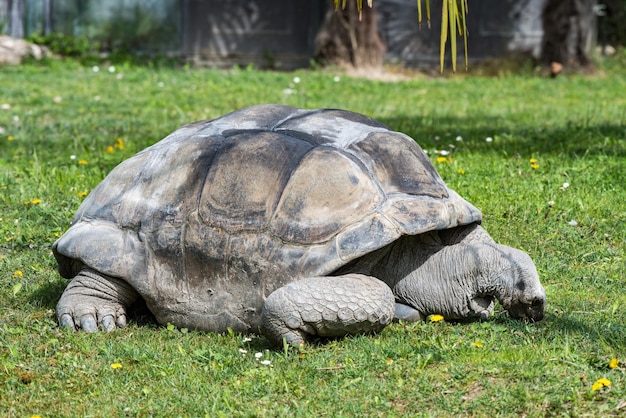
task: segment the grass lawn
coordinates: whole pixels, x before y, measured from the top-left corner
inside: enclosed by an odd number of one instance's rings
[[[394,83],[347,78],[328,71],[284,73],[243,70],[219,71],[126,67],[94,69],[71,63],[0,67],[0,416],[20,417],[105,416],[503,416],[602,416],[626,414],[626,259],[626,74],[623,61],[593,77],[567,76],[552,79],[521,75],[501,78],[419,78]],[[108,334],[64,333],[57,328],[53,309],[67,282],[58,276],[50,245],[65,231],[84,196],[117,164],[187,122],[215,117],[244,106],[268,102],[305,107],[337,107],[364,113],[412,136],[427,150],[446,183],[484,212],[484,226],[498,242],[521,248],[534,258],[549,301],[545,321],[531,325],[508,319],[499,306],[489,321],[466,324],[431,322],[392,325],[376,336],[358,336],[306,347],[303,352],[271,350],[264,338],[198,333],[157,325],[139,313],[127,328]]]

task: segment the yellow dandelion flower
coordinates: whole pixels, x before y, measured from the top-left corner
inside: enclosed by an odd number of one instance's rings
[[[385,363],[389,365],[393,363],[394,361],[393,359],[389,358],[388,357],[385,361]]]
[[[458,168],[457,173],[462,175],[465,174],[466,171],[463,169],[459,169]]]
[[[533,158],[532,158],[528,161],[532,164],[533,164],[537,163],[537,159]]]
[[[114,147],[120,150],[124,149],[124,148],[123,140],[122,139],[118,137],[116,140]]]
[[[485,345],[481,342],[479,341],[475,341],[472,343],[472,347],[473,346],[477,348],[481,348]]]
[[[532,163],[531,166],[531,168],[535,170],[539,168],[540,167],[539,164],[535,163]]]
[[[41,199],[32,199],[31,202],[33,205],[37,205],[41,203],[42,202]]]
[[[439,157],[437,157],[436,162],[440,163],[447,162],[448,160],[448,158],[441,156]]]
[[[17,270],[13,273],[13,277],[16,278],[22,278],[23,276],[23,272],[21,270]]]
[[[41,415],[31,415],[31,417],[29,418],[42,418]]]
[[[15,139],[14,136],[10,135],[8,137],[7,135],[7,140],[9,141],[13,141]]]
[[[430,322],[438,322],[444,320],[444,318],[443,316],[438,314],[434,314],[429,317]]]
[[[619,367],[619,360],[616,358],[612,358],[609,362],[608,366],[610,367],[608,368],[614,369]]]
[[[597,391],[602,389],[606,387],[610,387],[611,385],[611,381],[605,378],[600,378],[592,385],[591,390],[593,391]]]
[[[88,163],[88,161],[83,159],[82,159],[78,161],[78,164],[81,165],[87,165]]]
[[[121,369],[123,367],[122,364],[118,363],[113,363],[109,366],[113,369]]]
[[[114,147],[112,146],[107,146],[106,148],[106,152],[109,153],[113,153],[114,151]]]
[[[88,194],[88,192],[86,191],[82,191],[77,194],[78,197],[83,198],[87,196]]]

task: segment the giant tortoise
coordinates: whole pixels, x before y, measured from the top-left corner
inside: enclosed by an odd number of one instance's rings
[[[68,231],[52,247],[62,276],[71,279],[55,310],[60,326],[92,332],[126,326],[128,308],[138,298],[142,298],[159,323],[199,330],[222,332],[262,333],[273,343],[298,345],[314,337],[332,337],[379,331],[395,318],[412,321],[437,313],[447,319],[488,318],[496,299],[512,317],[534,321],[543,319],[546,297],[531,258],[522,251],[496,243],[480,225],[481,212],[446,186],[424,152],[414,140],[366,116],[342,110],[308,110],[278,105],[260,105],[239,110],[214,120],[189,124],[120,164],[92,191],[79,208]]]

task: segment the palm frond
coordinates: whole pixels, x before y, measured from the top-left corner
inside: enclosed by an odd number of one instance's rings
[[[467,71],[468,63],[467,26],[466,17],[468,10],[468,0],[442,0],[442,5],[440,51],[440,70],[443,74],[444,67],[446,44],[447,46],[448,34],[450,41],[451,57],[453,72],[456,72],[457,43],[457,35],[463,37],[464,48],[465,67]],[[420,26],[423,19],[422,12],[422,0],[417,0],[418,20]],[[425,0],[426,17],[428,26],[430,29],[430,0]],[[345,8],[347,0],[333,0],[336,9],[340,8]],[[363,0],[355,0],[360,18],[363,6]],[[373,0],[367,0],[368,7],[373,7]]]

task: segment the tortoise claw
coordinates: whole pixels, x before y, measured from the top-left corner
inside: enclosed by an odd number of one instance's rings
[[[102,327],[106,332],[110,332],[114,330],[116,327],[116,323],[112,315],[107,315],[101,319],[101,323]]]
[[[83,315],[80,319],[80,328],[84,331],[89,333],[93,333],[97,331],[98,328],[95,320],[93,316],[86,314],[88,315]]]
[[[124,328],[127,324],[127,319],[125,313],[118,313],[117,319],[116,320],[116,324],[118,328]]]
[[[71,315],[67,313],[65,313],[59,316],[59,324],[61,328],[65,329],[69,329],[73,331],[76,330],[76,327],[73,319]]]

